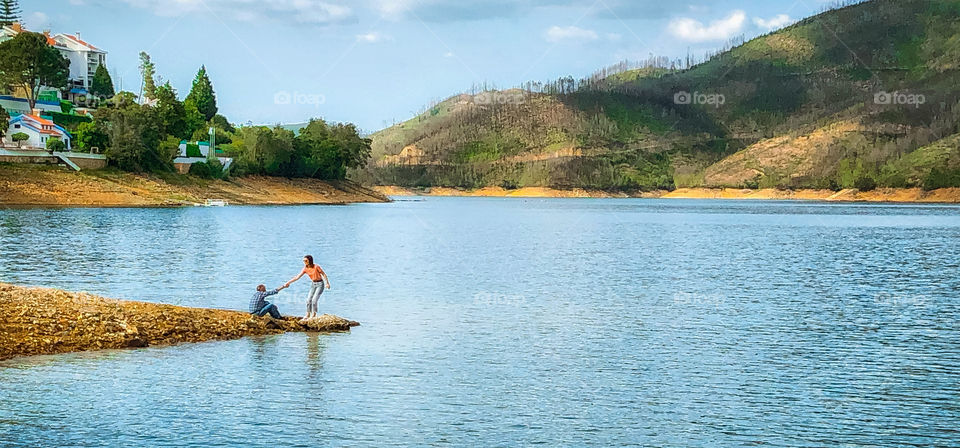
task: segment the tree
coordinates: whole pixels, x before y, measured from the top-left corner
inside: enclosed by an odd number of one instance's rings
[[[0,26],[8,26],[21,21],[21,16],[20,18],[21,11],[17,0],[0,0]]]
[[[200,131],[205,129],[206,121],[203,115],[199,110],[195,101],[193,98],[187,97],[183,102],[185,114],[185,120],[188,132],[188,134],[192,135]]]
[[[23,32],[13,38],[0,43],[0,84],[18,87],[24,91],[31,109],[35,106],[39,88],[43,86],[58,88],[66,88],[69,70],[69,60],[63,57],[59,51],[49,45],[45,36],[39,33]]]
[[[17,143],[18,148],[21,147],[22,142],[25,141],[29,140],[29,135],[25,134],[26,133],[18,132],[20,133],[16,133],[11,136],[12,140]]]
[[[57,151],[65,151],[66,147],[65,143],[58,138],[52,137],[47,140],[46,147],[51,153]]]
[[[139,54],[140,62],[140,72],[142,77],[141,92],[141,97],[148,99],[154,99],[156,87],[155,82],[155,66],[150,57],[146,52],[142,52]]]
[[[318,177],[324,179],[345,179],[347,168],[357,168],[365,166],[371,152],[371,140],[360,137],[359,133],[354,125],[340,123],[331,125],[320,119],[313,119],[301,131],[294,141],[294,154],[284,173],[290,176]]]
[[[111,100],[110,103],[113,105],[121,105],[135,103],[137,102],[137,95],[131,92],[127,91],[122,91],[117,93]]]
[[[209,78],[206,71],[205,66],[201,66],[192,84],[192,88],[184,101],[191,101],[195,104],[197,109],[203,116],[205,121],[211,120],[216,114],[218,110],[216,102],[216,96]]]
[[[185,109],[183,103],[178,100],[176,90],[167,82],[156,89],[156,103],[155,108],[159,121],[161,133],[173,136],[179,139],[185,139],[190,136],[187,124]]]
[[[228,133],[232,133],[236,132],[235,127],[231,124],[227,118],[220,114],[216,114],[211,118],[210,123],[213,126]]]
[[[112,79],[106,67],[101,64],[98,67],[92,80],[91,91],[94,95],[104,98],[108,98],[113,97],[115,93]]]
[[[109,162],[122,169],[129,171],[140,171],[162,169],[169,169],[173,158],[160,154],[159,147],[161,136],[159,121],[152,107],[124,101],[113,106],[98,109],[95,113],[95,122],[100,130],[107,136],[108,144],[106,154]]]
[[[10,117],[7,111],[0,105],[0,141],[5,135],[9,128],[9,123]]]
[[[93,122],[85,122],[79,124],[75,132],[73,141],[79,150],[83,152],[93,152],[94,149],[102,150],[107,147],[108,139],[107,135]]]

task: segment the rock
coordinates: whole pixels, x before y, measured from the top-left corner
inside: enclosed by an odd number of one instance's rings
[[[347,331],[359,323],[331,315],[323,315],[302,324],[298,318],[288,317],[281,320],[253,317],[246,312],[191,308],[151,303],[113,300],[89,295],[81,295],[50,289],[18,287],[0,283],[0,351],[0,360],[21,356],[91,350],[103,348],[130,348],[213,340],[235,339],[246,336],[273,334],[285,332],[334,332]],[[73,319],[63,319],[62,316],[77,316]]]

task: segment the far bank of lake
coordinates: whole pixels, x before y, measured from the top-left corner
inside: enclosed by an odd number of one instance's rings
[[[789,190],[771,189],[697,188],[682,188],[671,191],[661,190],[646,192],[613,192],[602,190],[580,189],[561,189],[542,187],[528,187],[513,189],[507,189],[500,187],[486,187],[474,190],[443,187],[413,188],[393,186],[376,186],[371,189],[388,196],[437,196],[460,197],[506,197],[529,198],[653,198],[676,199],[727,199],[750,200],[793,200],[853,202],[926,203],[960,203],[960,188],[951,188],[928,191],[918,188],[904,188],[900,189],[884,188],[868,191],[849,189],[839,191],[808,189]]]

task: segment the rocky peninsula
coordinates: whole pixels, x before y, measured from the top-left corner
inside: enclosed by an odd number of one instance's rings
[[[244,337],[292,332],[346,332],[359,323],[331,315],[323,315],[306,323],[300,323],[298,318],[286,317],[280,321],[267,317],[256,317],[244,312],[214,309],[204,309],[152,303],[109,299],[85,293],[77,293],[45,288],[29,288],[0,283],[0,360],[24,356],[106,349],[133,348],[194,342],[235,339]]]

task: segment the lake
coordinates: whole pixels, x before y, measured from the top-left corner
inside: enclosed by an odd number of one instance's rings
[[[319,310],[362,322],[350,334],[293,334],[166,347],[21,358],[0,363],[0,442],[20,446],[387,446],[391,445],[906,446],[959,446],[960,435],[960,206],[670,200],[428,198],[345,206],[185,208],[175,209],[7,209],[0,211],[0,281],[84,291],[117,298],[244,310],[258,282],[274,288],[300,272],[302,255],[312,253],[329,274],[333,288],[322,295]],[[303,314],[308,284],[303,280],[275,298],[283,314]]]

